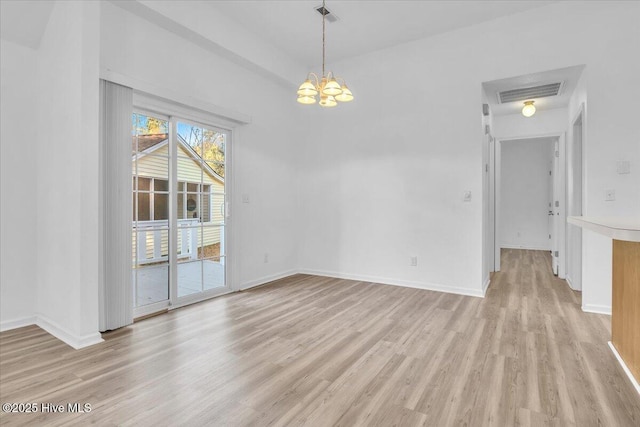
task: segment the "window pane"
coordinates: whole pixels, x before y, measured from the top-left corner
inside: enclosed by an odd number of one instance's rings
[[[199,155],[200,155],[202,147],[203,134],[203,130],[201,127],[179,122],[178,121],[177,128],[178,142],[185,144],[188,146]]]
[[[149,191],[150,189],[150,185],[151,179],[149,178],[139,177],[137,178],[138,184],[138,190],[141,191]]]
[[[162,194],[154,193],[154,220],[168,220],[168,194]]]
[[[225,196],[222,194],[215,194],[215,193],[211,195],[211,215],[210,222],[216,224],[220,224],[224,223],[224,210]]]
[[[154,117],[141,114],[133,114],[133,128],[132,132],[133,136],[132,145],[132,153],[154,151],[154,147],[158,147],[162,143],[167,141],[168,137],[168,122]]]
[[[154,181],[154,191],[168,191],[168,180],[156,179]]]
[[[134,257],[136,261],[135,267],[133,271],[135,287],[134,292],[136,306],[141,306],[161,301],[167,300],[169,296],[168,293],[168,229],[165,227],[161,228],[155,227],[138,227],[134,233],[136,239]]]
[[[211,171],[212,171],[217,175],[222,178],[224,178],[225,174],[225,165],[224,163],[207,160],[206,159],[206,164]]]
[[[134,215],[134,220],[141,221],[150,221],[150,197],[149,193],[138,193],[137,196],[138,203],[137,206],[137,219]]]
[[[225,163],[225,151],[226,135],[211,129],[203,128],[199,126],[179,122],[177,125],[177,131],[179,140],[191,148],[200,158],[217,162]]]
[[[177,196],[177,219],[185,219],[186,217],[185,195],[179,193]]]
[[[210,222],[211,220],[211,198],[210,194],[207,193],[203,193],[201,198],[202,202],[201,207],[201,213],[200,217],[203,223],[204,222]]]
[[[142,114],[134,114],[134,120],[135,132],[134,134],[139,136],[146,135],[166,135],[168,132],[168,122],[165,120]]]
[[[202,261],[192,261],[190,262],[183,262],[178,264],[177,268],[178,290],[178,297],[197,293],[202,291],[202,267],[203,269]]]
[[[192,261],[197,259],[199,236],[201,227],[197,226],[198,222],[193,220],[186,219],[178,221],[177,240],[178,262]]]
[[[202,153],[199,153],[203,159],[224,163],[225,159],[225,134],[214,131],[213,130],[203,129]]]
[[[222,256],[220,255],[225,255],[224,250],[224,226],[203,226],[200,234],[201,238],[198,239],[198,258],[201,259]]]
[[[214,289],[215,288],[224,287],[225,279],[224,257],[214,257],[212,258],[203,260],[203,286],[204,290]]]

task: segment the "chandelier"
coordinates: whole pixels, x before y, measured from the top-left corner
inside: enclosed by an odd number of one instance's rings
[[[306,79],[300,86],[297,91],[298,96],[297,101],[302,104],[309,105],[318,102],[316,96],[319,95],[319,105],[322,107],[335,107],[340,102],[348,102],[354,99],[353,95],[342,78],[335,77],[331,71],[325,74],[325,17],[328,12],[325,7],[325,0],[323,0],[322,9],[322,78],[312,72],[308,74]],[[314,79],[313,83],[311,78]]]

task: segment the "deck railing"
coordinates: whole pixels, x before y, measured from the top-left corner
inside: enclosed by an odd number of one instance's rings
[[[157,221],[141,221],[133,226],[134,236],[138,235],[135,244],[138,264],[146,264],[160,262],[168,260],[168,234],[169,232],[168,221],[164,220]],[[178,259],[184,259],[186,258],[195,260],[198,256],[198,236],[200,221],[199,219],[180,219],[177,221],[178,231]]]

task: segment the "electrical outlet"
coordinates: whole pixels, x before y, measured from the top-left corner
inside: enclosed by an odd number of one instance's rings
[[[607,189],[609,190],[605,190],[605,201],[615,201],[615,190],[613,189]]]
[[[264,263],[268,263],[269,261],[269,255],[268,253],[264,253]]]
[[[410,259],[410,266],[417,266],[417,256],[411,256]]]

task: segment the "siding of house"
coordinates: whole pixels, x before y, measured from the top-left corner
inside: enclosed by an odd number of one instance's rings
[[[204,224],[207,225],[219,224],[223,222],[224,184],[209,173],[201,168],[199,164],[190,157],[188,152],[183,147],[179,146],[177,163],[178,181],[194,184],[202,183],[204,187],[209,186],[211,195],[203,195],[203,217],[210,217],[211,221]],[[165,145],[133,162],[133,172],[136,173],[136,166],[138,176],[159,179],[168,180],[168,146]],[[198,248],[218,243],[220,242],[220,227],[216,226],[205,226],[202,234],[197,231]],[[147,259],[153,259],[154,241],[154,233],[147,233],[146,252]],[[161,252],[163,256],[168,254],[168,233],[163,231],[160,235],[161,243]],[[178,196],[178,211],[182,213],[184,200]],[[182,243],[182,233],[178,232],[178,249]],[[135,250],[136,242],[133,242],[134,254]],[[211,207],[209,202],[211,198]]]

